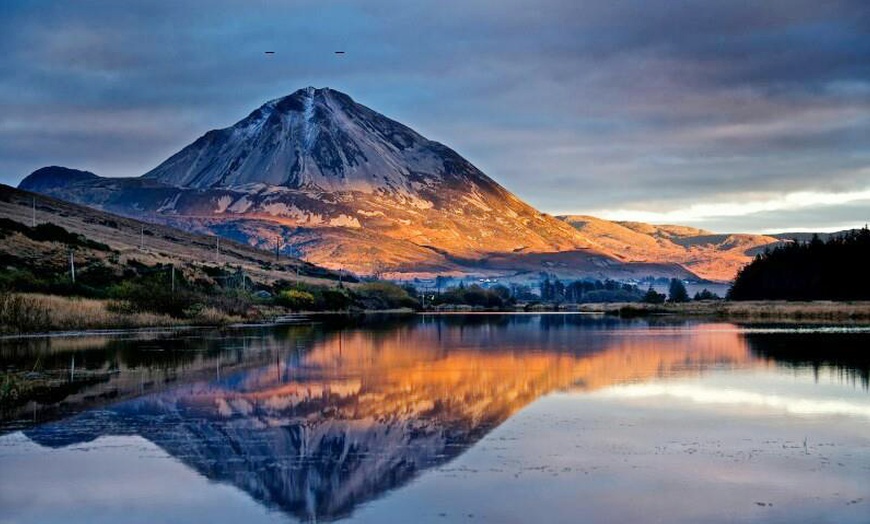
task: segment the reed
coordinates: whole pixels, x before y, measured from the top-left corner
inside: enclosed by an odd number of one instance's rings
[[[103,300],[36,294],[25,294],[0,292],[0,333],[23,333],[65,330],[102,329],[113,329],[178,326],[186,322],[166,315],[150,313],[120,313],[112,310],[108,301]]]

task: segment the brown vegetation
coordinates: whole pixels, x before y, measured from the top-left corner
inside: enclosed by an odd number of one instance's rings
[[[185,325],[219,325],[241,321],[241,317],[232,317],[214,308],[206,307],[189,319],[178,319],[167,315],[148,312],[121,312],[125,308],[119,308],[117,303],[107,300],[34,294],[5,293],[0,293],[0,333],[18,333],[98,329],[126,329],[150,327],[165,327]]]
[[[694,301],[696,302],[656,304],[633,303],[629,304],[581,304],[579,311],[605,313],[626,316],[666,315],[715,318],[744,321],[870,321],[870,302],[838,302],[824,301],[802,302],[772,301],[745,301],[741,302],[721,301]]]

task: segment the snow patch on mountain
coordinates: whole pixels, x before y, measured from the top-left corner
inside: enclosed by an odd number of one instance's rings
[[[214,213],[219,214],[225,213],[229,206],[233,203],[233,197],[226,195],[217,199],[215,206]]]
[[[181,195],[180,191],[174,195],[174,196],[163,201],[157,209],[157,213],[167,213],[167,214],[176,212],[176,206]]]
[[[362,227],[359,221],[356,217],[349,216],[344,214],[341,214],[329,220],[329,225],[336,227],[347,227],[356,229],[360,229]]]
[[[253,201],[249,200],[247,196],[242,196],[226,209],[232,213],[243,214],[250,210],[253,205]]]

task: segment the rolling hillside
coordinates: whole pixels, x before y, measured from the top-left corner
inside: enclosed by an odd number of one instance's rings
[[[231,266],[241,268],[254,280],[268,282],[283,278],[295,278],[298,270],[301,279],[315,283],[332,282],[338,277],[335,273],[284,255],[277,262],[274,254],[229,240],[221,239],[218,250],[217,237],[187,232],[166,226],[143,222],[2,185],[0,185],[0,220],[6,219],[29,227],[34,220],[36,224],[52,224],[85,238],[93,244],[84,242],[75,247],[77,264],[81,267],[97,261],[107,264],[124,265],[132,262],[149,266],[157,264],[185,264],[189,266]],[[35,240],[18,232],[4,231],[4,237],[0,243],[0,258],[7,267],[18,265],[31,270],[47,269],[62,270],[69,266],[69,255],[67,246],[59,242]]]
[[[701,277],[717,281],[731,281],[741,267],[752,260],[755,255],[766,247],[771,247],[783,241],[779,238],[762,235],[738,234],[718,234],[690,227],[669,225],[653,225],[636,222],[616,222],[583,215],[570,215],[559,217],[587,237],[594,239],[597,245],[611,254],[626,262],[668,262],[681,265]]]

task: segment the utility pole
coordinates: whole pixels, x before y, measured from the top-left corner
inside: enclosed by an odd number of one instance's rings
[[[31,227],[35,228],[36,226],[36,203],[35,196],[33,196],[32,199],[32,212],[31,223]]]
[[[144,226],[141,226],[140,229],[140,250],[144,251]]]
[[[76,277],[75,272],[74,251],[71,249],[69,252],[70,268],[70,272],[72,283],[75,284]]]
[[[171,290],[172,294],[174,294],[176,289],[175,278],[175,268],[174,263],[171,267]]]
[[[297,264],[296,269],[296,284],[297,290],[299,287],[299,267]]]
[[[220,261],[220,237],[216,235],[216,261],[219,265]]]
[[[280,261],[279,260],[280,252],[280,236],[276,236],[275,254],[276,258],[276,262]]]

